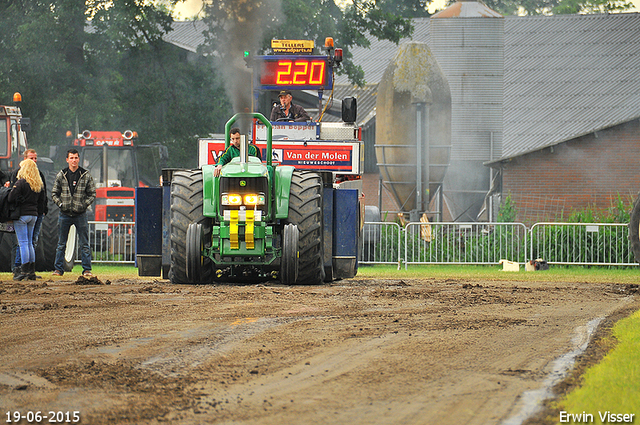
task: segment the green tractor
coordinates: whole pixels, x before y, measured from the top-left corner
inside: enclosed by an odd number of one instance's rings
[[[178,171],[173,174],[171,185],[170,220],[170,242],[171,260],[169,276],[173,283],[210,283],[216,280],[236,280],[243,281],[277,279],[284,284],[321,284],[326,278],[325,244],[323,222],[323,173],[296,170],[291,166],[274,165],[272,161],[272,125],[261,113],[237,114],[226,123],[225,146],[229,147],[231,126],[239,119],[259,119],[267,128],[267,142],[266,163],[248,155],[248,141],[242,139],[239,156],[224,166],[219,177],[214,177],[214,165],[204,165],[201,169]],[[355,269],[347,273],[355,275]],[[332,273],[329,259],[329,273]]]

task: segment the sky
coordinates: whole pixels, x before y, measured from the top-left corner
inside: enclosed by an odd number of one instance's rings
[[[199,12],[202,6],[202,0],[185,0],[184,2],[180,2],[176,7],[177,16],[174,17],[179,20],[184,20],[192,17]],[[430,6],[430,12],[433,12],[437,8],[441,8],[445,4],[446,0],[437,0]],[[632,12],[640,12],[640,0],[633,0],[632,2],[636,7],[630,11]]]

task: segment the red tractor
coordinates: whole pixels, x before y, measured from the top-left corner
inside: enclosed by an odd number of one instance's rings
[[[30,120],[22,116],[20,105],[22,98],[20,93],[15,93],[13,99],[15,106],[0,106],[0,170],[7,179],[24,158],[24,153],[28,147],[26,131],[30,128]],[[36,270],[52,270],[57,242],[57,214],[45,216],[43,221],[38,244],[36,248]],[[16,238],[8,231],[10,227],[5,223],[0,223],[0,271],[5,272],[11,271],[13,264],[13,242]],[[52,187],[55,176],[53,164],[51,160],[40,155],[38,161],[38,167],[45,177],[48,191]],[[56,209],[48,194],[49,204],[49,210]]]

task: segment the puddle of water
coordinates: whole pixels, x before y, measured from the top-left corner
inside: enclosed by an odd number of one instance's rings
[[[577,356],[583,353],[586,349],[593,333],[604,318],[600,317],[592,320],[585,325],[576,328],[572,343],[576,348],[572,351],[561,356],[552,363],[551,370],[543,382],[541,388],[534,390],[524,392],[521,398],[522,407],[519,413],[503,421],[501,425],[519,425],[535,414],[541,409],[543,401],[553,396],[552,388],[564,378],[574,363]]]

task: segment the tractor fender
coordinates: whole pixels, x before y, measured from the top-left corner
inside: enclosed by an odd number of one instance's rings
[[[288,216],[290,191],[293,172],[295,168],[292,166],[278,166],[275,170],[275,182],[274,193],[276,214],[275,215],[275,219],[286,219]]]
[[[218,212],[216,199],[218,199],[219,184],[218,180],[214,177],[214,170],[216,166],[215,164],[202,166],[203,188],[203,216],[213,218],[217,216]]]

